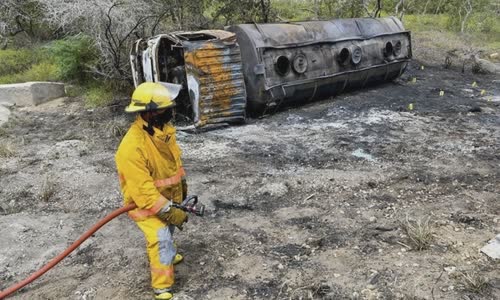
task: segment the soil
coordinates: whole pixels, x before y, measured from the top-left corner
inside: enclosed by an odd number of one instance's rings
[[[176,232],[177,243],[186,260],[176,268],[176,299],[500,299],[500,262],[489,259],[478,250],[500,232],[500,82],[498,77],[466,73],[434,67],[421,68],[419,62],[413,62],[401,78],[393,82],[343,94],[332,99],[284,109],[259,119],[250,119],[245,125],[228,127],[201,133],[177,131],[192,194],[197,194],[208,209],[204,218],[192,216],[182,232]],[[121,105],[92,110],[85,109],[79,99],[67,98],[30,108],[14,109],[10,121],[0,129],[1,139],[14,145],[14,154],[0,159],[0,289],[4,289],[29,275],[59,253],[95,222],[122,205],[114,163],[114,154],[121,135],[131,120],[123,114]],[[152,299],[143,234],[127,216],[120,216],[104,227],[67,258],[39,279],[11,297],[16,299]],[[419,251],[405,232],[406,223],[428,219],[432,238],[427,248]]]

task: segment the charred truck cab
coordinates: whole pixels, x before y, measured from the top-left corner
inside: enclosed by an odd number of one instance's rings
[[[130,56],[135,87],[145,81],[176,83],[182,85],[182,89],[177,99],[178,105],[186,111],[192,119],[197,127],[212,123],[226,122],[231,123],[244,122],[246,112],[246,91],[243,77],[240,50],[234,33],[220,30],[209,30],[194,32],[177,32],[159,35],[146,40],[140,39],[135,43]]]
[[[177,32],[159,35],[146,40],[137,40],[131,52],[131,61],[135,85],[148,81],[177,83],[184,87],[178,102],[189,111],[194,122],[198,127],[211,123],[228,123],[243,122],[247,111],[253,113],[263,113],[267,108],[294,102],[303,103],[332,96],[347,89],[361,88],[369,84],[391,81],[402,74],[412,56],[410,32],[404,30],[402,23],[395,17],[374,19],[370,18],[271,24],[245,24],[230,26],[225,30],[212,30],[193,32]]]

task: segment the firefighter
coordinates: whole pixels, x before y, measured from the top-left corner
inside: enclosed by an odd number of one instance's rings
[[[133,93],[131,102],[124,110],[129,113],[138,113],[137,117],[124,137],[120,144],[115,157],[120,183],[125,205],[134,202],[138,207],[129,212],[129,216],[133,219],[145,235],[151,274],[151,282],[155,295],[155,299],[169,299],[173,297],[172,287],[174,283],[174,266],[183,260],[182,255],[178,254],[172,237],[176,226],[180,228],[187,220],[187,215],[183,210],[173,207],[171,203],[181,203],[187,194],[187,185],[181,159],[181,150],[177,144],[175,135],[176,131],[171,122],[174,114],[175,101],[178,91],[159,83],[146,82],[139,85]]]

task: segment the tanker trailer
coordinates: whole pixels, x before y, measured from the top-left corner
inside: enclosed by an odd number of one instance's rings
[[[392,81],[403,73],[412,55],[410,32],[404,30],[402,23],[396,17],[382,18],[340,19],[328,21],[315,21],[269,24],[241,24],[228,27],[226,31],[218,30],[191,32],[175,32],[137,41],[130,54],[135,85],[145,81],[173,82],[183,86],[178,102],[189,110],[195,125],[199,127],[211,123],[244,121],[246,113],[261,114],[272,108],[289,103],[306,103],[313,100],[327,98],[348,89],[361,88],[369,84]]]

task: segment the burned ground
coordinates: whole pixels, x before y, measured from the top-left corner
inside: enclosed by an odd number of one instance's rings
[[[285,109],[246,124],[197,134],[179,131],[178,136],[189,178],[190,192],[198,195],[209,208],[205,218],[191,217],[184,231],[176,235],[178,244],[187,259],[177,269],[176,296],[180,299],[378,299],[499,299],[500,277],[498,262],[490,260],[477,251],[500,230],[500,151],[500,86],[498,78],[430,67],[421,70],[419,63],[412,63],[403,77],[392,83],[349,92],[332,99]],[[97,220],[122,204],[114,166],[114,152],[124,127],[130,122],[121,113],[121,106],[86,111],[78,101],[68,99],[28,109],[19,109],[14,112],[12,121],[0,131],[1,139],[13,145],[14,153],[0,158],[0,289],[5,288],[27,276],[61,251]],[[150,297],[148,269],[143,237],[132,221],[123,215],[102,229],[59,265],[11,299],[142,299]],[[427,249],[417,251],[404,231],[409,222],[428,219],[433,237]],[[477,279],[473,285],[467,278]]]

